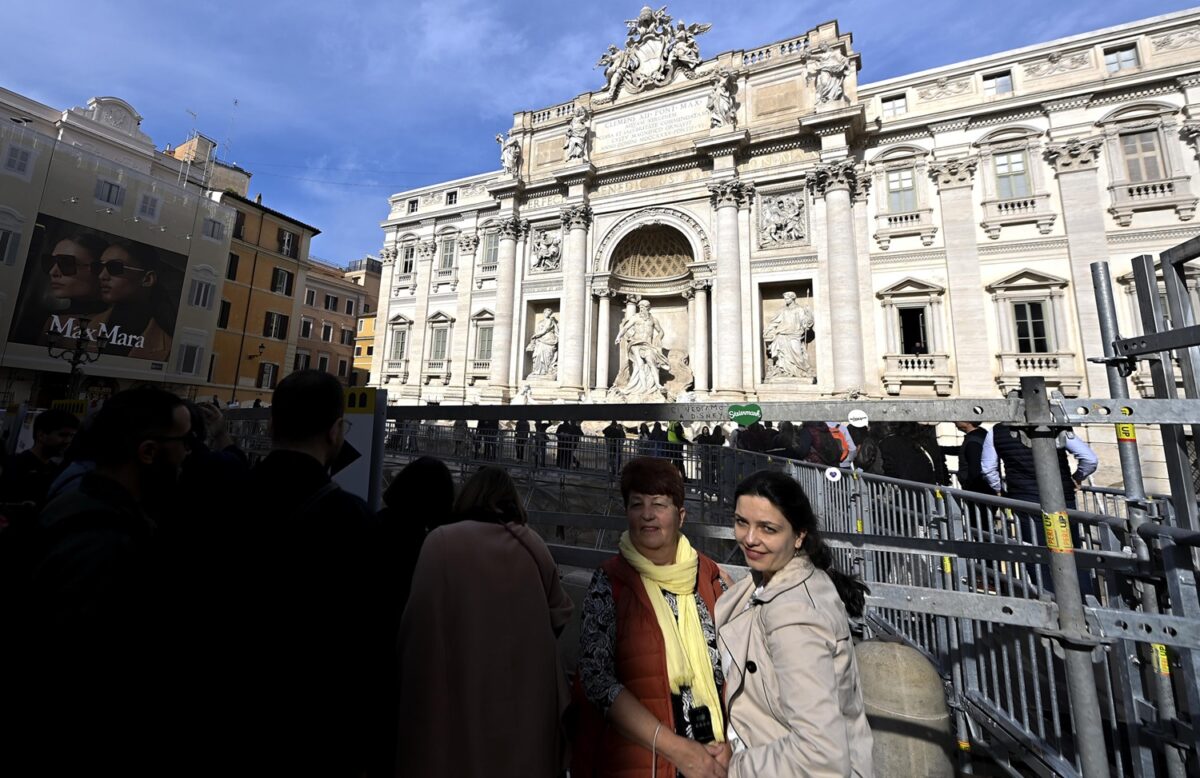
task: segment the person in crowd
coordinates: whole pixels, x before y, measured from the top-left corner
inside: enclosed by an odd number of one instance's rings
[[[857,452],[857,445],[852,436],[846,423],[832,422],[825,422],[831,434],[838,441],[842,451],[842,455],[840,463],[843,467],[849,467],[854,460]]]
[[[654,457],[660,457],[664,456],[667,450],[668,436],[661,423],[657,421],[652,425],[649,433],[650,447],[650,455]]]
[[[79,488],[50,502],[37,519],[37,533],[4,570],[6,607],[18,606],[3,646],[4,666],[21,670],[5,673],[0,688],[6,746],[0,755],[0,772],[18,776],[36,764],[38,774],[151,776],[177,773],[178,750],[175,712],[185,703],[176,694],[177,681],[186,670],[174,663],[172,632],[167,626],[175,603],[163,570],[157,524],[144,507],[172,494],[191,443],[189,414],[181,399],[161,389],[147,387],[120,392],[109,399],[93,420],[95,470],[83,476]]]
[[[546,459],[549,437],[549,427],[551,422],[547,420],[535,421],[534,428],[534,450],[533,455],[535,467],[546,467]]]
[[[872,736],[867,720],[848,618],[861,616],[867,587],[833,567],[831,552],[822,539],[815,515],[801,485],[784,473],[761,470],[737,485],[734,518],[735,538],[751,571],[716,604],[716,620],[725,675],[728,710],[728,775],[737,778],[789,778],[800,775],[873,777]]]
[[[879,451],[883,475],[904,480],[933,485],[940,483],[938,471],[934,458],[923,443],[923,436],[919,425],[913,422],[894,422],[882,424],[882,435],[879,441]]]
[[[722,449],[727,446],[726,436],[723,425],[715,424],[709,439],[709,446],[705,459],[708,471],[706,483],[710,485],[716,485],[718,481],[718,475],[720,471],[720,464],[723,454]]]
[[[639,456],[647,456],[651,454],[650,429],[649,424],[644,422],[638,427],[637,445],[637,452]]]
[[[812,445],[812,437],[804,425],[798,428],[789,421],[782,421],[765,453],[797,460],[805,460],[809,455]]]
[[[976,493],[991,494],[995,493],[982,472],[982,455],[984,443],[989,431],[971,421],[955,421],[955,427],[965,435],[960,447],[942,447],[942,455],[951,454],[958,457],[957,479],[959,488]]]
[[[691,778],[718,778],[724,775],[723,679],[717,653],[713,609],[726,584],[716,563],[694,549],[680,530],[686,518],[683,480],[677,468],[664,459],[636,458],[625,465],[620,481],[628,525],[619,542],[620,552],[597,569],[588,588],[582,614],[577,694],[581,696],[581,718],[575,744],[571,775],[581,778],[598,776],[672,776],[678,773]]]
[[[111,339],[105,353],[164,362],[169,357],[176,316],[175,302],[164,288],[161,276],[162,270],[155,250],[147,245],[130,241],[119,241],[108,246],[91,269],[98,278],[100,298],[109,308],[105,316]]]
[[[380,551],[384,559],[384,594],[389,600],[383,609],[388,619],[387,631],[393,638],[398,634],[402,616],[410,594],[414,573],[427,532],[451,522],[455,495],[455,484],[449,468],[438,458],[423,456],[407,464],[393,479],[383,493],[384,508],[378,512],[376,530]],[[370,778],[391,778],[396,775],[399,722],[400,668],[395,650],[389,652],[390,669],[380,681],[387,686],[374,717],[374,734],[367,774]]]
[[[1032,448],[1018,431],[1004,424],[996,424],[985,436],[981,451],[981,471],[993,494],[1001,494],[1012,499],[1040,503]],[[1057,448],[1057,461],[1067,507],[1072,509],[1076,507],[1075,491],[1098,469],[1098,459],[1094,451],[1070,430],[1060,436]],[[1067,458],[1068,452],[1076,459],[1076,469],[1072,473]],[[1001,464],[1004,472],[1001,479]]]
[[[689,443],[681,423],[677,421],[669,422],[667,434],[668,438],[667,448],[670,458],[686,481],[687,476],[684,464],[684,456],[685,446]]]
[[[328,472],[344,443],[344,392],[336,376],[315,369],[292,372],[279,383],[270,399],[271,452],[248,473],[237,525],[228,529],[239,538],[233,562],[235,585],[228,602],[234,617],[227,638],[236,642],[238,655],[226,680],[237,706],[225,706],[235,730],[232,752],[245,772],[266,775],[358,775],[367,766],[371,716],[388,688],[384,680],[394,646],[384,601],[373,516],[361,499],[337,487]]]
[[[560,583],[554,560],[539,536],[526,525],[526,516],[512,479],[499,467],[483,467],[465,484],[455,505],[456,522],[435,529],[427,536],[413,579],[411,595],[400,626],[399,645],[401,676],[398,776],[521,776],[555,778],[566,766],[562,716],[571,698],[559,660],[556,641],[574,608]]]
[[[468,448],[468,442],[471,436],[468,422],[465,418],[455,419],[452,425],[453,449],[455,457],[461,457],[467,454]]]
[[[483,419],[477,422],[477,433],[482,443],[484,458],[491,461],[496,461],[500,434],[499,421],[496,419]]]
[[[33,446],[25,451],[9,457],[0,474],[0,504],[8,505],[4,511],[10,522],[22,518],[32,520],[45,502],[52,484],[62,469],[60,459],[71,444],[80,426],[77,416],[63,410],[51,409],[38,414],[33,423]]]
[[[526,449],[530,435],[530,425],[529,421],[525,419],[515,421],[514,431],[515,453],[518,462],[524,462]]]
[[[774,434],[768,431],[761,421],[755,421],[739,433],[738,446],[742,449],[759,453],[765,452],[771,443]]]
[[[94,270],[107,245],[100,237],[85,232],[57,241],[51,253],[41,257],[41,269],[47,274],[48,290],[46,300],[50,309],[47,319],[36,335],[38,344],[54,343],[59,338],[72,338],[69,321],[74,320],[74,326],[83,329],[83,319],[87,319],[89,328],[104,323],[107,304],[101,300],[98,274]],[[60,334],[53,336],[47,334],[53,331]]]
[[[805,458],[808,462],[827,467],[835,467],[840,464],[844,453],[841,443],[833,434],[826,422],[816,421],[806,421],[801,424],[801,432],[809,437],[809,449]],[[803,448],[803,442],[801,438],[798,448]]]
[[[606,440],[607,463],[609,474],[614,476],[619,473],[622,465],[622,448],[626,435],[625,430],[616,420],[612,420],[610,424],[603,431],[603,435]]]

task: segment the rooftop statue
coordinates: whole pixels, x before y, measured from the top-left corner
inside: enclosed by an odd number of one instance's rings
[[[701,57],[695,38],[712,28],[710,24],[688,24],[682,21],[674,23],[665,6],[656,11],[647,6],[642,8],[637,18],[626,21],[627,36],[624,50],[611,44],[596,65],[605,67],[605,99],[614,101],[620,92],[637,93],[647,89],[671,83],[679,72],[687,78],[695,78]]]

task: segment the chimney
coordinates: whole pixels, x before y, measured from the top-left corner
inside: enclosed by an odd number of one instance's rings
[[[262,197],[261,193],[257,193],[255,199],[255,203],[261,205],[262,203]]]

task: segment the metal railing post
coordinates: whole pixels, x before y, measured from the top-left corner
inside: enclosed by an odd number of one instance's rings
[[[1071,712],[1083,774],[1089,778],[1106,778],[1110,775],[1107,748],[1092,660],[1093,640],[1087,631],[1083,604],[1074,556],[1074,548],[1055,442],[1056,434],[1043,376],[1021,378],[1021,393],[1024,401],[1028,435],[1031,441],[1038,489],[1042,508],[1046,544],[1052,553],[1050,567],[1058,610],[1059,634],[1053,637],[1060,642],[1065,653],[1067,684],[1071,702]]]

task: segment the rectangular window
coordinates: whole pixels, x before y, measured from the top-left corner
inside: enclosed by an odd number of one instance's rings
[[[366,319],[359,319],[357,323],[357,332],[361,334],[363,332]]]
[[[439,269],[445,270],[454,268],[455,250],[455,242],[453,238],[446,238],[441,241]]]
[[[897,96],[886,97],[881,99],[883,118],[893,118],[905,114],[907,111],[906,95],[895,95]]]
[[[215,367],[216,354],[210,354],[206,381],[211,384],[213,382],[213,378]]]
[[[307,339],[312,337],[313,323],[312,319],[302,318],[300,336]]]
[[[362,355],[362,347],[360,346],[356,346],[355,349],[355,357],[361,357]]]
[[[990,97],[1010,95],[1013,91],[1011,72],[1008,71],[991,74],[983,76],[984,95]]]
[[[326,342],[332,342],[333,338],[333,328],[331,324],[324,324],[322,328],[322,340]]]
[[[29,150],[12,143],[9,147],[7,156],[5,162],[5,170],[19,175],[27,178],[32,154]]]
[[[888,200],[888,207],[889,213],[905,213],[917,210],[914,174],[914,168],[905,168],[898,170],[892,170],[887,172]]]
[[[1024,152],[1001,153],[995,156],[997,188],[997,196],[1001,199],[1009,199],[1029,196],[1031,192]]]
[[[319,355],[318,360],[318,369],[322,372],[328,372],[329,364],[329,357],[326,355]]]
[[[355,300],[351,299],[347,299],[345,302],[345,314],[354,316]]]
[[[303,351],[297,351],[294,360],[294,370],[297,371],[305,370],[309,369],[311,361],[310,353]]]
[[[340,377],[344,377],[347,375],[348,365],[347,361],[344,359],[338,359],[338,370],[337,375]]]
[[[1013,310],[1016,327],[1018,353],[1048,353],[1050,349],[1043,303],[1039,302],[1018,302],[1013,304]]]
[[[407,201],[407,213],[410,214],[416,213],[418,211],[419,203],[418,199],[411,199]]]
[[[442,360],[446,359],[448,336],[449,331],[447,327],[440,327],[433,330],[433,340],[430,355],[430,359],[435,360]]]
[[[0,264],[12,264],[15,258],[19,236],[10,230],[0,229]]]
[[[340,341],[342,345],[349,346],[354,344],[355,339],[355,335],[353,331],[349,329],[342,329],[341,332]]]
[[[231,310],[231,301],[222,299],[220,304],[218,320],[217,324],[218,328],[224,329],[228,328],[229,321]]]
[[[401,273],[405,274],[409,274],[413,272],[415,257],[415,246],[409,246],[402,247],[401,256]]]
[[[239,239],[244,239],[245,223],[245,213],[239,210],[240,211],[236,211],[235,223],[233,237]]]
[[[491,232],[486,234],[484,238],[484,247],[483,258],[484,264],[493,265],[498,264],[498,256],[499,234],[495,232]]]
[[[408,331],[405,329],[398,329],[393,331],[392,348],[390,359],[395,360],[401,360],[405,358],[407,338]]]
[[[1139,65],[1136,44],[1129,44],[1105,50],[1105,66],[1108,73],[1115,73],[1124,70],[1137,69]]]
[[[189,305],[200,308],[209,309],[213,298],[214,289],[214,285],[208,282],[199,280],[192,280],[189,292]]]
[[[229,259],[227,268],[226,277],[229,280],[236,280],[239,263],[239,255],[231,252],[229,255]]]
[[[272,363],[264,362],[260,364],[258,380],[258,388],[274,389],[276,385],[278,373],[278,365]]]
[[[373,350],[374,352],[373,346],[367,346],[366,351],[366,355],[369,356],[373,356]]]
[[[265,315],[264,324],[263,336],[277,339],[286,340],[287,336],[289,320],[288,316],[280,313],[268,311]]]
[[[203,235],[207,238],[218,241],[224,239],[224,224],[214,219],[206,218],[203,223]]]
[[[1127,177],[1130,182],[1154,181],[1163,178],[1163,167],[1159,147],[1157,131],[1150,130],[1121,136],[1122,151],[1125,160]]]
[[[315,307],[315,298],[316,292],[312,289],[306,289],[305,298],[305,303],[306,305]]]
[[[139,217],[152,221],[157,220],[159,205],[159,198],[151,194],[143,194],[140,199],[138,213]]]
[[[476,359],[483,360],[487,360],[491,358],[492,344],[492,336],[493,330],[492,326],[482,326],[478,328],[476,350]]]
[[[445,198],[445,205],[452,206],[457,204],[457,191],[451,191],[446,193]]]
[[[326,294],[324,298],[324,310],[336,311],[338,301],[336,296]]]
[[[279,253],[291,258],[296,258],[298,255],[298,240],[295,234],[281,228],[277,231],[278,249]]]
[[[901,354],[926,354],[929,350],[926,332],[925,308],[897,308],[900,324]]]
[[[123,205],[125,194],[125,190],[120,184],[104,179],[98,179],[95,188],[95,196],[96,200],[110,205],[119,206]]]
[[[181,347],[177,368],[178,373],[190,375],[197,375],[203,362],[203,347],[191,344],[185,344]]]
[[[293,289],[294,274],[284,269],[276,267],[272,273],[271,290],[275,293],[291,296]]]

